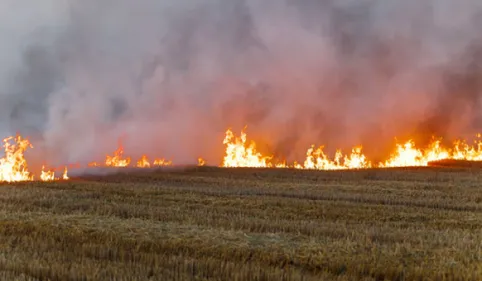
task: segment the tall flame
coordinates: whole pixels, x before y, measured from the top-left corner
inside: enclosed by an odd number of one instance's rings
[[[8,137],[3,140],[4,146],[5,156],[0,159],[0,181],[5,182],[9,182],[28,181],[33,180],[33,176],[28,171],[27,162],[24,156],[24,152],[29,148],[34,148],[31,144],[28,139],[23,139],[20,135],[15,137]]]
[[[248,144],[247,141],[247,136],[244,129],[241,132],[241,136],[236,138],[230,128],[226,132],[225,137],[223,143],[226,147],[225,151],[225,155],[222,164],[223,167],[272,167],[271,161],[272,157],[264,156],[256,150],[256,145],[253,141]]]
[[[464,140],[457,140],[450,146],[444,146],[441,139],[433,138],[427,147],[423,148],[418,147],[412,139],[402,143],[396,143],[395,149],[386,160],[375,165],[363,154],[361,145],[353,147],[350,154],[345,154],[338,149],[331,159],[324,151],[323,145],[317,148],[313,145],[307,150],[305,159],[302,163],[294,162],[290,165],[285,161],[277,162],[273,161],[274,156],[266,156],[259,152],[254,141],[248,141],[245,129],[242,130],[240,136],[236,137],[231,129],[227,129],[224,140],[225,154],[222,161],[221,167],[256,167],[310,169],[325,170],[356,169],[362,169],[374,167],[384,168],[391,167],[422,166],[428,166],[430,161],[449,159],[475,161],[482,161],[482,135],[478,134],[478,139],[471,146]],[[28,171],[27,162],[23,153],[29,148],[34,148],[28,140],[18,136],[3,139],[5,154],[0,160],[0,182],[32,181],[35,177]],[[94,167],[100,166],[113,167],[128,167],[131,163],[131,157],[123,157],[124,151],[120,140],[119,145],[113,156],[106,155],[105,163],[90,162],[87,166]],[[162,158],[150,162],[146,154],[133,164],[141,168],[148,168],[154,166],[171,166],[173,161]],[[55,177],[55,169],[46,170],[43,165],[39,177],[40,181],[68,180],[68,171],[66,166],[61,177]],[[198,157],[198,166],[206,165],[204,158]]]

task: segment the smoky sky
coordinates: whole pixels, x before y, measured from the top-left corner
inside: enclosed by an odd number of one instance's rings
[[[136,158],[144,153],[156,157],[172,158],[176,163],[193,163],[200,156],[217,165],[223,154],[222,141],[225,130],[230,126],[237,133],[247,124],[249,137],[256,139],[261,149],[289,159],[301,158],[312,143],[334,149],[363,144],[367,152],[375,155],[389,148],[394,138],[412,137],[423,142],[433,135],[451,138],[468,136],[482,129],[481,103],[482,47],[482,2],[437,0],[378,1],[252,0],[155,0],[86,0],[82,1],[66,0],[24,1],[4,0],[0,8],[0,131],[6,136],[17,132],[30,136],[40,156],[53,163],[84,162],[99,159],[116,149],[118,139],[122,138],[126,153]]]

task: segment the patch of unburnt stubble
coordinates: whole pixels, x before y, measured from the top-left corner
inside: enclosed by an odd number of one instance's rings
[[[323,172],[286,170],[226,169],[204,167],[146,173],[129,172],[110,176],[93,176],[75,179],[69,182],[4,185],[0,187],[0,278],[11,280],[152,280],[436,280],[478,280],[482,275],[482,172],[476,169],[401,169]]]

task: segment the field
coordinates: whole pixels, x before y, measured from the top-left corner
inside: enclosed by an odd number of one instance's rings
[[[287,280],[482,280],[482,170],[475,168],[445,168],[401,169],[325,172],[284,170],[199,168],[195,167],[169,171],[126,172],[108,176],[86,176],[66,182],[9,184],[0,186],[0,280]]]

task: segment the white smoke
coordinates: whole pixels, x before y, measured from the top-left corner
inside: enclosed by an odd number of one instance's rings
[[[467,134],[480,128],[479,105],[481,86],[476,77],[481,75],[482,44],[478,35],[482,22],[482,3],[478,1],[409,1],[217,0],[185,1],[73,0],[5,0],[0,3],[0,132],[8,136],[17,132],[31,136],[41,157],[53,163],[86,162],[101,158],[116,149],[118,138],[123,137],[126,153],[134,157],[146,153],[152,157],[170,157],[177,163],[194,163],[200,155],[210,163],[218,163],[222,154],[222,134],[231,125],[236,132],[248,124],[248,133],[280,155],[295,158],[303,154],[311,143],[324,144],[331,148],[347,147],[361,143],[374,153],[395,136],[436,133],[446,136]]]

